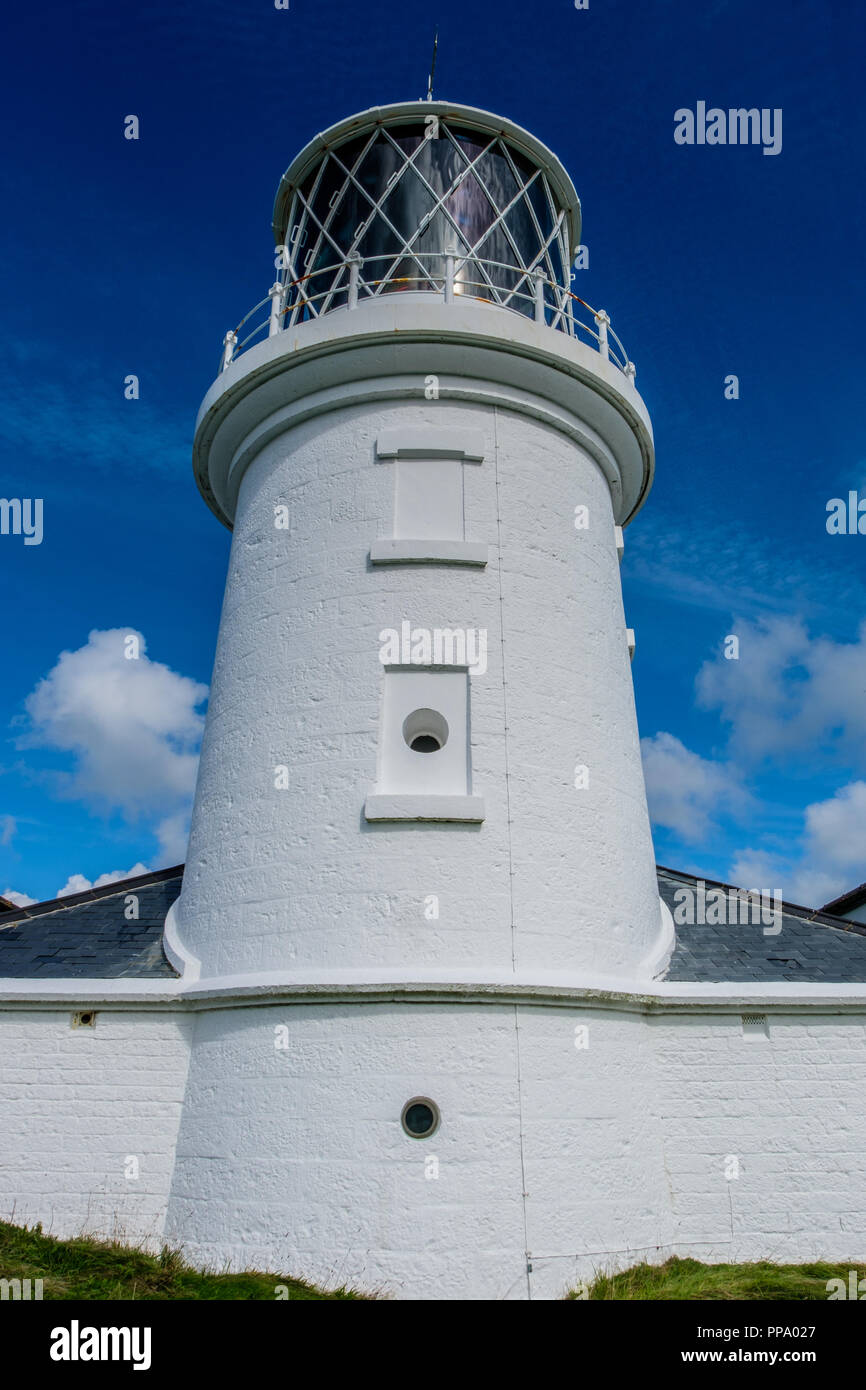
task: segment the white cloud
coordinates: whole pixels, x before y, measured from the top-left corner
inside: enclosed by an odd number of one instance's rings
[[[92,883],[83,875],[79,873],[70,876],[64,886],[58,890],[56,896],[61,897],[73,895],[87,890],[92,887]]]
[[[185,857],[187,830],[204,718],[198,708],[207,696],[207,687],[147,658],[145,638],[133,628],[92,631],[84,647],[62,653],[53,669],[40,681],[25,702],[29,725],[19,739],[19,746],[52,748],[72,755],[72,770],[53,773],[58,796],[77,800],[98,813],[120,812],[129,823],[147,819],[159,843],[162,863],[177,863]],[[62,893],[82,891],[91,884],[80,875],[72,875]],[[139,656],[130,659],[125,653],[135,648],[129,639],[137,639]]]
[[[738,773],[732,766],[701,757],[687,748],[678,738],[668,732],[661,732],[640,742],[651,818],[654,824],[677,832],[689,843],[699,842],[707,836],[719,814],[747,805],[749,798]]]
[[[160,846],[160,861],[167,866],[183,863],[186,857],[188,844],[190,816],[189,810],[184,810],[166,818],[156,826],[155,832]]]
[[[730,882],[735,886],[748,889],[762,889],[766,891],[772,891],[779,886],[779,876],[783,862],[780,856],[767,851],[757,850],[745,850],[735,856],[728,875]]]
[[[767,758],[788,759],[800,753],[814,763],[816,756],[847,758],[852,766],[866,768],[866,623],[862,624],[856,641],[841,644],[824,637],[812,638],[799,618],[769,618],[756,623],[738,623],[733,630],[739,637],[739,660],[727,660],[720,656],[702,665],[696,680],[698,703],[704,708],[720,710],[721,718],[730,725],[730,744],[732,752],[759,762]]]
[[[735,857],[730,870],[730,880],[739,886],[772,889],[780,888],[786,900],[816,908],[866,880],[866,781],[856,781],[839,789],[830,799],[810,804],[804,812],[804,825],[801,841],[793,853],[787,855],[746,851]]]
[[[58,898],[72,895],[86,891],[92,888],[97,888],[139,876],[150,872],[147,866],[139,862],[127,871],[116,870],[104,873],[92,881],[79,873],[71,875],[64,886],[56,893]]]
[[[18,906],[25,907],[35,903],[39,900],[7,888],[4,891],[1,896],[10,902]]]
[[[6,846],[10,844],[17,830],[17,823],[14,817],[10,815],[0,816],[0,845]]]
[[[717,710],[729,727],[728,761],[713,762],[689,751],[669,733],[642,742],[651,813],[655,823],[678,832],[686,843],[706,838],[720,809],[737,813],[756,804],[742,788],[738,766],[755,773],[769,760],[790,775],[836,761],[858,773],[866,764],[866,622],[850,643],[812,636],[800,618],[776,616],[733,625],[739,640],[739,660],[726,660],[721,654],[701,667],[696,680],[698,705]],[[737,886],[782,892],[786,900],[816,907],[866,879],[866,782],[854,780],[831,796],[804,808],[800,831],[784,849],[747,848],[734,856],[727,877]]]
[[[810,853],[820,856],[821,860],[849,874],[859,872],[861,882],[866,875],[866,781],[856,781],[840,789],[831,799],[810,805],[806,812],[806,829]]]

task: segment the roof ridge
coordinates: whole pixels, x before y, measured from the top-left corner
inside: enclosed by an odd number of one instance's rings
[[[826,908],[812,908],[782,899],[782,909],[790,915],[804,918],[808,921],[861,935],[866,935],[866,923],[858,923],[850,919],[827,912]],[[694,882],[703,881],[707,886],[724,889],[729,892],[746,893],[760,891],[755,889],[746,889],[740,886],[709,878],[702,875],[696,875],[657,864],[656,869],[657,875],[666,875],[672,878]]]
[[[858,885],[826,903],[821,910],[826,912],[833,908],[837,907],[841,904],[848,904],[851,900],[862,897],[866,897],[866,882]]]
[[[68,907],[127,892],[130,884],[144,886],[174,878],[183,873],[184,865],[180,864],[169,868],[152,871],[85,890],[80,893],[66,895],[21,907],[15,906],[9,911],[0,912],[0,928],[22,919],[35,917],[61,911]]]

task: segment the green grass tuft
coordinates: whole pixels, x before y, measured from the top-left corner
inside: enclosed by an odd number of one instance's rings
[[[0,1278],[42,1279],[44,1300],[253,1300],[276,1301],[276,1286],[286,1286],[290,1300],[349,1300],[367,1297],[344,1287],[327,1293],[302,1280],[254,1271],[239,1273],[204,1273],[188,1267],[178,1251],[165,1246],[159,1255],[151,1255],[131,1246],[84,1237],[63,1241],[44,1234],[40,1225],[27,1229],[0,1221]]]
[[[644,1263],[617,1274],[598,1276],[588,1288],[588,1300],[672,1300],[695,1301],[730,1300],[828,1300],[827,1281],[841,1277],[847,1289],[849,1269],[866,1272],[865,1264],[847,1263],[843,1265],[818,1262],[795,1265],[783,1265],[766,1262],[735,1264],[704,1264],[694,1260],[673,1257],[657,1267]],[[567,1297],[574,1300],[581,1297],[580,1291],[572,1291]]]
[[[276,1301],[276,1286],[285,1286],[290,1300],[354,1300],[372,1297],[347,1288],[326,1292],[303,1280],[256,1271],[233,1274],[202,1272],[189,1267],[178,1250],[165,1246],[157,1256],[117,1241],[102,1241],[87,1237],[61,1241],[43,1233],[41,1224],[29,1229],[0,1221],[0,1278],[42,1279],[44,1300],[150,1301],[155,1300],[243,1300]],[[587,1290],[589,1300],[692,1301],[733,1300],[827,1300],[829,1279],[842,1279],[847,1290],[849,1269],[857,1269],[858,1278],[866,1273],[866,1263],[780,1265],[767,1262],[710,1265],[674,1257],[659,1265],[640,1264],[618,1274],[599,1274]],[[566,1296],[571,1300],[583,1297],[577,1289]]]

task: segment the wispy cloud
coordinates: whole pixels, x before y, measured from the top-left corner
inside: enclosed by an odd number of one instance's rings
[[[71,456],[87,458],[88,469],[175,472],[189,469],[190,418],[168,419],[143,398],[129,401],[124,399],[124,372],[107,373],[105,363],[83,360],[73,352],[63,354],[53,345],[18,340],[10,344],[3,399],[0,403],[0,439],[13,459],[24,451],[53,465]],[[34,408],[34,381],[38,381],[38,408]]]
[[[819,758],[841,761],[853,769],[866,768],[866,622],[853,642],[838,642],[826,637],[812,637],[801,619],[778,617],[734,624],[733,631],[739,638],[739,659],[731,660],[718,656],[704,664],[696,675],[697,703],[706,710],[717,710],[729,731],[729,747],[734,754],[754,762],[787,759],[794,755],[807,755],[813,764]]]
[[[733,850],[727,877],[739,886],[781,890],[787,899],[817,907],[866,877],[866,783],[855,776],[822,798],[788,813],[791,835],[780,844],[762,788],[769,785],[777,798],[782,780],[806,769],[812,778],[819,770],[836,777],[864,772],[866,762],[866,622],[850,643],[812,634],[801,619],[778,615],[733,625],[740,646],[737,660],[719,655],[703,664],[696,677],[697,704],[704,709],[718,712],[726,736],[718,759],[703,757],[666,731],[641,742],[650,809],[654,826],[676,833],[688,851],[697,844],[707,849],[712,838],[718,851],[720,825],[731,843],[749,836],[749,846]]]
[[[661,732],[653,737],[642,739],[641,747],[650,813],[654,824],[676,832],[688,844],[696,844],[706,839],[716,826],[720,816],[733,811],[743,814],[752,803],[740,773],[732,766],[702,757],[689,749],[671,733]]]
[[[824,529],[824,513],[815,508],[814,544],[807,550],[790,545],[786,554],[780,555],[778,539],[769,531],[734,516],[705,521],[699,513],[689,521],[679,515],[672,520],[651,509],[629,528],[626,577],[654,590],[667,601],[719,613],[755,619],[769,612],[815,618],[828,612],[827,594],[831,594],[833,612],[842,608],[855,612],[866,609],[866,583],[859,568],[846,562],[845,538],[829,538]]]

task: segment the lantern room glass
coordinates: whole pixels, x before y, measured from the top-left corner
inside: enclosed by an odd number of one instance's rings
[[[326,151],[294,193],[285,230],[285,324],[303,321],[348,304],[349,259],[360,258],[357,273],[358,301],[384,294],[415,292],[444,293],[447,255],[453,256],[453,293],[535,315],[536,273],[543,274],[545,300],[554,313],[568,287],[570,266],[566,219],[543,170],[502,137],[472,130],[441,117],[378,127]]]

